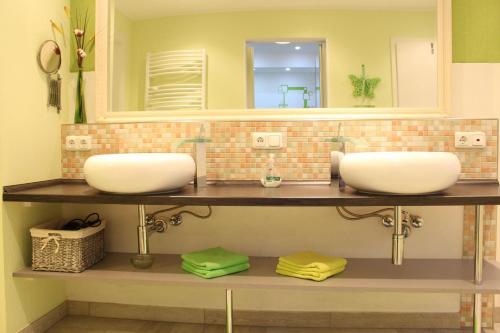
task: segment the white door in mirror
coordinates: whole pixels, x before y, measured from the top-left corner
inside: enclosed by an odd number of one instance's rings
[[[340,164],[340,174],[346,184],[360,191],[364,192],[406,195],[426,194],[440,192],[455,184],[459,177],[461,169],[460,161],[455,154],[444,152],[374,152],[372,153],[356,153],[346,154]]]
[[[117,154],[95,155],[87,159],[84,166],[84,173],[86,181],[91,186],[99,190],[106,192],[125,194],[163,192],[178,190],[188,184],[193,180],[195,173],[195,163],[192,157],[187,154],[169,153],[133,153],[129,154]]]

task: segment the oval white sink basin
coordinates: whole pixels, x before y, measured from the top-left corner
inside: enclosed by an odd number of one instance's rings
[[[84,165],[84,173],[86,181],[91,186],[101,191],[124,194],[141,193],[162,192],[173,191],[181,188],[193,180],[195,173],[195,163],[192,157],[187,154],[169,153],[133,153],[129,154],[116,154],[94,155],[87,159]]]
[[[346,154],[340,164],[340,174],[346,184],[360,191],[366,192],[405,195],[428,194],[442,191],[453,185],[458,179],[461,169],[460,162],[454,154],[443,152],[374,152],[372,153],[358,153]]]

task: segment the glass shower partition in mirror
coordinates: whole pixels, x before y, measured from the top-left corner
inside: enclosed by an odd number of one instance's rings
[[[190,111],[258,109],[275,109],[278,114],[285,109],[303,110],[342,108],[398,109],[403,108],[438,109],[440,101],[440,72],[437,0],[317,0],[313,1],[259,0],[176,1],[172,0],[112,0],[109,9],[109,106],[112,111]]]
[[[247,78],[247,108],[320,108],[326,105],[325,100],[324,88],[321,80],[324,75],[322,71],[325,67],[321,54],[324,48],[325,41],[289,40],[267,42],[261,41],[247,42],[246,58]]]

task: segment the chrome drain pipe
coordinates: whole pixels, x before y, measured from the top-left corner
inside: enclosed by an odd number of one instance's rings
[[[403,230],[403,221],[402,206],[394,206],[394,233],[392,239],[392,263],[395,265],[402,265],[403,261],[404,249],[404,238],[405,238]]]
[[[138,244],[138,254],[137,254],[131,258],[131,262],[134,267],[142,269],[148,268],[152,266],[154,259],[152,255],[149,252],[148,227],[146,222],[146,218],[145,205],[138,205],[138,212],[139,224],[137,228]]]
[[[146,206],[142,204],[138,206],[138,217],[139,223],[137,228],[138,250],[138,254],[134,255],[130,260],[133,266],[140,269],[145,269],[151,267],[153,264],[154,258],[149,251],[149,236],[153,233],[163,233],[167,231],[170,226],[177,226],[183,223],[182,214],[187,214],[200,219],[208,219],[212,214],[212,207],[208,205],[208,213],[204,215],[198,214],[188,210],[182,210],[171,216],[169,219],[156,216],[161,213],[179,209],[185,206],[178,205],[157,211],[150,214],[146,214]]]
[[[138,248],[139,254],[149,254],[148,232],[146,224],[146,219],[145,206],[143,205],[139,205],[138,208],[138,212],[139,224],[137,228],[138,236]]]

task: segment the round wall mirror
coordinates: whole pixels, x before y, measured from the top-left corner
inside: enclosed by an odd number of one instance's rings
[[[48,40],[43,42],[39,49],[37,56],[37,60],[40,68],[47,76],[48,92],[47,106],[57,108],[58,113],[61,111],[61,77],[58,73],[61,66],[62,57],[61,56],[61,50],[56,41]]]
[[[52,40],[48,40],[43,42],[39,50],[37,58],[38,59],[38,63],[42,71],[48,74],[55,74],[59,69],[61,65],[61,51],[58,44]]]

